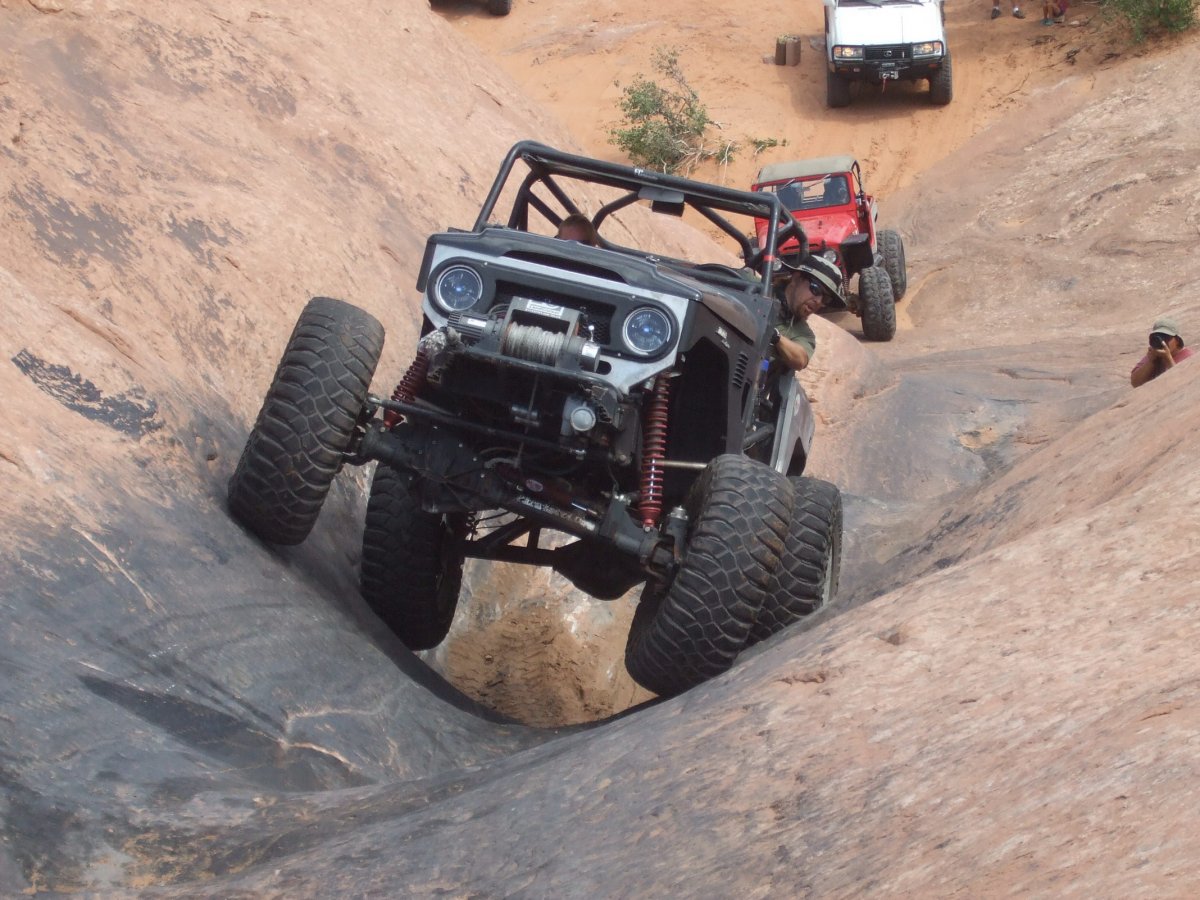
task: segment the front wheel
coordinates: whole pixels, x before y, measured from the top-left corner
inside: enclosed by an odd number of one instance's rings
[[[626,666],[634,681],[663,697],[676,695],[729,669],[744,646],[764,599],[768,583],[782,552],[795,497],[786,478],[764,465],[739,455],[723,455],[712,461],[689,493],[685,506],[689,516],[689,533],[678,572],[669,584],[647,583],[635,614],[626,646]]]
[[[953,95],[951,55],[946,54],[938,71],[929,79],[931,103],[935,105],[946,105],[950,103]]]
[[[318,297],[311,300],[300,315],[228,487],[228,506],[233,517],[270,544],[294,545],[304,541],[314,525],[326,495],[343,461],[362,412],[384,341],[384,328],[371,314],[337,299]]]
[[[884,267],[887,272],[892,285],[894,300],[898,302],[904,297],[907,287],[906,257],[902,237],[898,232],[889,229],[879,231],[878,240]]]
[[[886,271],[881,267],[872,266],[861,271],[859,277],[859,295],[864,338],[873,341],[889,341],[894,337],[896,330],[895,302],[890,279]]]
[[[851,88],[849,80],[827,69],[827,105],[831,108],[839,108],[848,106],[852,100],[850,94]]]
[[[409,649],[416,651],[435,647],[446,637],[453,620],[460,594],[466,532],[465,514],[434,514],[424,511],[414,490],[415,477],[380,463],[376,467],[371,486],[363,537],[360,590],[369,607]]]
[[[761,641],[829,604],[836,593],[839,577],[843,527],[843,505],[840,491],[835,485],[815,478],[801,477],[790,479],[795,495],[795,502],[787,540],[777,568],[773,574],[763,605],[751,631],[747,647]]]

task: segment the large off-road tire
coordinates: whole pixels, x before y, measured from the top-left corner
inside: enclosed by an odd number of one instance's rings
[[[489,13],[495,16],[505,16],[510,13],[512,5],[512,0],[487,0],[486,6]]]
[[[848,106],[851,101],[851,84],[849,80],[827,69],[827,105],[831,108],[840,108]]]
[[[883,257],[883,265],[887,272],[892,285],[894,300],[898,302],[904,297],[907,287],[907,280],[906,257],[902,237],[896,230],[886,229],[880,231],[878,235],[878,242],[880,251]]]
[[[843,527],[843,506],[840,491],[835,485],[815,478],[791,478],[795,499],[788,537],[779,564],[773,573],[763,605],[751,631],[747,646],[752,646],[827,605],[836,593],[839,577]]]
[[[668,586],[652,582],[645,587],[633,620],[626,648],[626,667],[636,682],[661,696],[673,696],[729,669],[744,646],[764,599],[770,577],[777,565],[787,532],[794,496],[788,480],[768,467],[742,456],[728,455],[715,458],[697,480],[685,503],[690,525],[680,568]]]
[[[379,463],[372,480],[363,537],[360,590],[369,607],[410,650],[424,650],[439,645],[449,631],[459,600],[464,559],[465,515],[424,512],[413,489],[414,476]]]
[[[894,337],[896,330],[895,302],[890,279],[885,269],[873,266],[862,270],[859,276],[859,298],[864,338],[873,341],[889,341]]]
[[[935,105],[946,105],[950,103],[953,96],[952,67],[950,54],[948,52],[943,59],[942,64],[936,73],[929,79],[931,103]]]
[[[228,487],[228,505],[232,516],[268,543],[290,545],[302,542],[315,524],[325,497],[341,464],[363,407],[383,345],[384,329],[374,317],[358,308],[333,298],[314,297],[301,313]]]

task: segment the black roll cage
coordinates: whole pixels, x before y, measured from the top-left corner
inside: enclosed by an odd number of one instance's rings
[[[718,186],[652,170],[598,160],[561,151],[532,140],[515,143],[506,156],[475,221],[472,231],[481,232],[491,221],[501,195],[518,161],[523,162],[529,169],[517,191],[505,226],[528,231],[530,207],[556,225],[562,219],[533,189],[540,184],[570,213],[581,212],[555,177],[594,183],[626,191],[623,195],[603,206],[591,220],[597,227],[609,216],[640,201],[649,201],[654,211],[681,217],[685,208],[691,208],[738,243],[744,263],[761,277],[760,285],[771,285],[780,265],[775,250],[779,245],[796,236],[801,247],[808,247],[805,231],[773,193],[745,191]],[[748,235],[739,230],[724,214],[735,214],[769,221],[764,245],[755,249]],[[603,247],[645,257],[645,252],[620,246],[604,240]]]

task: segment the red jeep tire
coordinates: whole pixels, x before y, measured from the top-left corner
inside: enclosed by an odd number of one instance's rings
[[[907,287],[906,258],[902,237],[898,232],[890,229],[880,230],[878,237],[878,244],[883,260],[883,266],[887,272],[892,285],[894,300],[898,302],[904,297]]]
[[[894,337],[896,330],[895,301],[891,281],[885,268],[872,266],[861,271],[859,275],[859,304],[861,312],[863,332],[865,339],[873,341],[889,341]]]

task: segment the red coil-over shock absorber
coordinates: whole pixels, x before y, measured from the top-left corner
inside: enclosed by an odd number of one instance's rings
[[[411,403],[415,398],[417,393],[424,385],[429,363],[428,355],[423,347],[418,346],[416,355],[402,379],[393,392],[391,399],[396,402]],[[386,428],[391,429],[401,421],[402,414],[393,410],[385,410],[383,422]]]
[[[666,449],[669,406],[669,373],[663,373],[657,376],[650,396],[646,404],[643,428],[643,443],[642,466],[638,510],[644,527],[652,528],[657,526],[663,507],[663,469],[661,463],[666,454]]]

